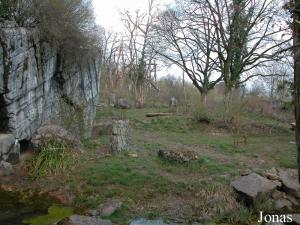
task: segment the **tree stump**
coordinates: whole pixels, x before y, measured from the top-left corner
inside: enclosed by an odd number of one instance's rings
[[[127,120],[118,120],[113,122],[112,127],[111,146],[111,150],[113,153],[117,152],[121,152],[128,149],[129,143],[129,121]]]

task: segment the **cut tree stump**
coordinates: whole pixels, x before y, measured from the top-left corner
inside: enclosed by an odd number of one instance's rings
[[[129,145],[129,121],[127,120],[118,120],[113,122],[112,127],[111,146],[111,150],[113,153],[117,152],[121,152],[127,150]]]
[[[150,113],[146,114],[146,117],[154,117],[167,116],[171,116],[175,114],[173,113]]]

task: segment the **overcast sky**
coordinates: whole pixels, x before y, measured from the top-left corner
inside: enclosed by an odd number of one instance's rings
[[[122,21],[121,23],[119,12],[125,9],[131,11],[137,10],[138,9],[142,10],[146,10],[148,5],[148,0],[93,0],[97,22],[97,23],[105,28],[109,29],[113,29],[115,31],[122,31]],[[156,0],[155,3],[161,5],[161,6],[170,4],[174,2],[174,0]]]

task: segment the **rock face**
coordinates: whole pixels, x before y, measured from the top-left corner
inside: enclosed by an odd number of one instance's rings
[[[99,82],[100,68],[99,64],[96,60],[88,59],[81,63],[72,63],[64,58],[56,46],[41,40],[38,30],[34,28],[25,28],[19,27],[13,22],[0,22],[0,133],[11,133],[16,139],[23,140],[30,140],[33,134],[42,126],[48,123],[68,124],[72,124],[71,118],[76,115],[76,121],[81,121],[83,129],[91,128],[96,112],[96,104],[99,92]]]
[[[281,183],[278,181],[272,181],[265,178],[257,174],[253,173],[249,175],[240,177],[231,183],[231,186],[239,193],[245,196],[247,200],[254,202],[260,195],[264,195],[271,194],[276,188],[281,186]]]

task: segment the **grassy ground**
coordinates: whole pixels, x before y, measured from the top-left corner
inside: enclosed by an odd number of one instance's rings
[[[75,169],[70,172],[68,176],[64,175],[64,182],[70,183],[70,189],[76,193],[76,205],[79,211],[89,208],[94,208],[109,198],[120,198],[124,203],[123,207],[109,218],[114,222],[121,224],[127,223],[131,219],[137,217],[155,218],[160,217],[178,222],[205,221],[211,219],[217,223],[232,224],[250,224],[257,219],[257,213],[244,208],[236,202],[234,194],[229,185],[232,178],[249,169],[259,172],[272,167],[296,168],[296,154],[293,134],[285,124],[270,118],[266,118],[251,114],[244,115],[247,123],[252,125],[248,132],[248,143],[233,148],[231,135],[225,131],[210,125],[198,123],[190,116],[180,113],[170,117],[152,118],[146,118],[145,114],[149,112],[169,112],[168,108],[153,109],[149,108],[143,109],[119,110],[107,108],[97,112],[97,120],[106,120],[112,118],[124,118],[129,119],[131,126],[131,145],[129,151],[118,155],[109,155],[109,136],[102,136],[84,140],[87,152],[78,163]],[[159,159],[156,152],[161,149],[190,150],[198,153],[200,159],[191,163],[182,163],[170,162]],[[132,157],[129,153],[136,153],[138,157]]]

